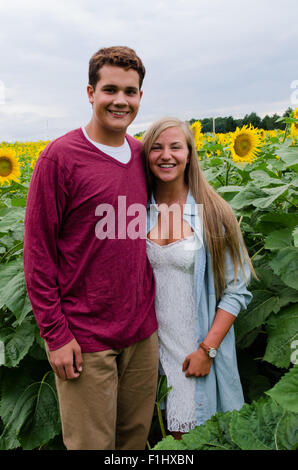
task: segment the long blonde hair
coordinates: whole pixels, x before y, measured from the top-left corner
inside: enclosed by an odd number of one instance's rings
[[[155,141],[163,131],[171,127],[178,127],[184,132],[189,153],[189,162],[186,167],[185,172],[185,181],[197,204],[203,204],[203,216],[204,235],[211,257],[214,276],[215,289],[217,300],[223,295],[226,286],[225,275],[225,251],[227,248],[233,260],[234,268],[234,281],[236,282],[239,263],[245,275],[242,259],[241,250],[246,257],[252,274],[256,277],[256,275],[246,248],[237,220],[231,207],[215,190],[209,183],[205,177],[200,167],[192,131],[186,123],[176,118],[166,117],[157,121],[147,130],[142,139],[144,148],[146,173],[149,197],[155,190],[155,178],[150,169],[148,156]]]

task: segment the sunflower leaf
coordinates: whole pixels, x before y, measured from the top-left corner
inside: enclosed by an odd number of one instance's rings
[[[251,205],[255,205],[255,201],[261,198],[262,196],[262,198],[266,197],[266,193],[262,190],[257,187],[254,183],[251,182],[246,185],[244,189],[233,198],[230,202],[230,203],[234,209],[241,209],[247,206]]]
[[[269,263],[273,270],[276,275],[280,276],[283,282],[290,287],[298,290],[298,251],[297,247],[291,246],[290,247],[280,248],[275,256]]]
[[[273,388],[265,392],[268,395],[281,405],[285,409],[293,412],[298,413],[298,362],[295,366],[290,369],[290,371],[285,374]],[[292,354],[295,355],[298,349],[298,340],[295,347],[296,351]],[[298,443],[298,437],[297,440]]]
[[[4,448],[15,435],[20,442],[24,450],[31,450],[46,443],[61,432],[58,403],[53,373],[49,372],[45,376],[41,382],[37,382],[30,384],[18,398],[15,404],[9,420],[6,425],[0,439],[0,447]]]
[[[27,319],[26,319],[15,329],[11,327],[3,328],[0,331],[0,340],[4,345],[4,358],[5,360],[4,365],[7,367],[14,367],[18,365],[21,360],[25,357],[28,352],[34,341],[34,332],[35,326]]]
[[[292,349],[293,342],[298,341],[298,304],[296,304],[283,308],[278,315],[271,315],[267,323],[267,330],[268,336],[267,345],[263,359],[264,360],[280,368],[288,368],[290,365],[293,352]]]
[[[294,246],[298,248],[298,226],[296,227],[295,228],[292,233],[294,240]]]
[[[280,405],[270,398],[261,398],[256,402],[254,402],[250,405],[245,404],[239,412],[233,412],[230,428],[233,441],[243,450],[278,450],[282,448],[290,450],[297,441],[298,418],[298,414],[290,413],[283,409]],[[288,433],[285,432],[288,425]]]
[[[285,167],[285,169],[293,167],[297,165],[298,165],[298,156],[297,147],[292,147],[287,144],[282,144],[277,148],[276,152],[285,163],[284,169]]]
[[[282,248],[292,246],[292,233],[291,229],[287,228],[288,229],[283,229],[271,232],[267,237],[266,237],[264,246],[266,249],[273,250],[279,250]]]
[[[0,265],[0,308],[6,305],[15,315],[20,325],[25,318],[32,309],[30,301],[28,297],[26,287],[24,275],[23,263],[21,258],[20,258],[6,264]]]

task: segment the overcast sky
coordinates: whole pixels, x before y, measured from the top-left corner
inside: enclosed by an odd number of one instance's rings
[[[88,123],[91,115],[91,107],[87,99],[88,63],[91,56],[98,48],[116,45],[126,45],[133,48],[142,59],[147,71],[143,87],[144,94],[138,116],[128,130],[132,134],[146,129],[151,122],[165,115],[175,116],[184,119],[224,116],[242,117],[253,110],[260,115],[282,113],[291,105],[291,83],[298,79],[298,0],[292,0],[146,0],[0,0],[0,141],[23,141],[53,139],[72,129]]]

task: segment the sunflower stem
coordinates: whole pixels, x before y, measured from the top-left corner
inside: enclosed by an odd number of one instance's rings
[[[287,122],[286,127],[283,140],[282,143],[284,143],[288,133],[289,128],[289,124]]]
[[[218,176],[217,177],[217,178],[219,181],[222,187],[223,186],[225,185],[221,178]]]
[[[16,247],[21,246],[23,243],[23,241],[22,241],[18,243],[14,246],[5,252],[1,258],[0,259],[0,263],[4,262],[3,261],[9,253],[14,251]]]
[[[263,247],[261,247],[251,258],[252,261],[255,257],[256,256],[265,248]]]
[[[228,178],[229,172],[231,165],[228,161],[227,163],[226,170],[225,182],[225,186],[228,186]]]
[[[262,241],[264,240],[261,240],[259,241],[250,247],[250,249],[252,249],[256,246],[264,242]]]
[[[163,421],[161,409],[160,404],[160,402],[158,402],[156,403],[158,418],[160,427],[163,439],[164,438],[166,437],[166,433]]]
[[[295,202],[289,201],[286,197],[284,200],[290,204],[290,206],[298,207],[296,204],[293,203]]]

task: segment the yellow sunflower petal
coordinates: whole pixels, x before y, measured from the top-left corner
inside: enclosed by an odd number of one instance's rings
[[[196,150],[200,150],[204,143],[204,134],[202,134],[201,129],[202,131],[202,126],[200,122],[201,121],[195,121],[190,127],[193,133],[195,142]]]
[[[298,122],[294,122],[296,123],[292,123],[291,126],[290,134],[294,139],[298,139]],[[293,118],[298,119],[298,108],[295,108],[295,109],[292,116]]]
[[[17,181],[21,174],[20,169],[20,165],[18,159],[16,158],[16,154],[12,149],[6,148],[0,148],[0,185],[7,183],[9,184],[12,180]]]
[[[257,156],[260,150],[259,148],[261,144],[261,139],[256,129],[251,126],[244,125],[241,129],[238,127],[231,137],[231,141],[229,146],[233,160],[237,162],[246,162],[251,163]]]

